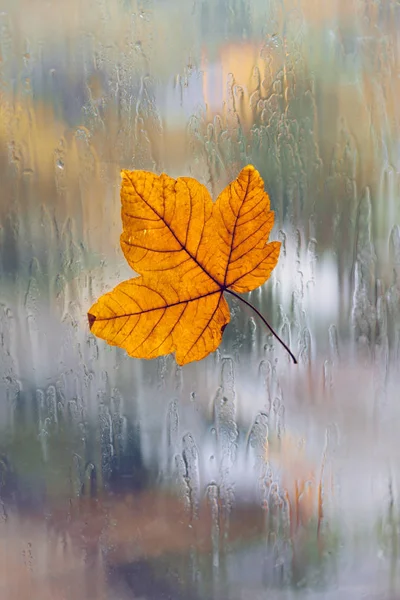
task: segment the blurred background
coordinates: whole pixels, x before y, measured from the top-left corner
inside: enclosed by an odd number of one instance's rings
[[[400,3],[391,0],[0,0],[0,597],[5,600],[233,600],[333,598],[400,599],[399,481],[400,373],[400,108]],[[246,296],[267,318],[300,359],[297,367],[252,313],[231,301],[232,320],[219,350],[201,362],[179,368],[171,356],[152,361],[136,360],[89,334],[86,312],[98,296],[132,274],[120,251],[120,168],[143,169],[199,179],[214,197],[250,162],[262,173],[275,215],[274,239],[282,240],[281,260],[268,283]]]

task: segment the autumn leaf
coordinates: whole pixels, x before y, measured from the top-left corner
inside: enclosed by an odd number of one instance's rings
[[[203,358],[219,347],[225,326],[230,322],[230,311],[223,293],[230,293],[252,307],[269,327],[262,315],[243,298],[237,295],[255,289],[267,280],[279,260],[280,242],[266,243],[274,223],[274,214],[270,209],[270,201],[259,172],[250,164],[242,170],[237,179],[227,186],[214,203],[205,187],[194,179],[183,177],[176,180],[164,174],[159,176],[145,171],[122,171],[121,195],[123,232],[121,236],[121,247],[129,264],[140,276],[121,283],[112,291],[101,297],[91,308],[88,315],[91,332],[111,344],[124,348],[130,356],[140,358],[152,358],[175,352],[177,363],[181,365]]]

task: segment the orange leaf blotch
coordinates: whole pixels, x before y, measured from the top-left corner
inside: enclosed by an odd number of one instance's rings
[[[88,316],[90,331],[110,344],[124,348],[132,357],[151,358],[174,352],[179,365],[204,358],[219,346],[224,330],[230,319],[229,309],[223,291],[248,292],[263,284],[269,277],[279,258],[280,242],[267,243],[274,221],[269,199],[258,171],[250,165],[242,170],[237,179],[227,186],[214,204],[206,188],[193,178],[179,178],[175,180],[164,174],[159,176],[145,171],[121,171],[121,214],[123,227],[121,246],[128,263],[140,276],[119,284],[115,289],[101,297],[90,309]]]

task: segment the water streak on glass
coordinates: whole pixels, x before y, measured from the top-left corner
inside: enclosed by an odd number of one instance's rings
[[[68,0],[1,0],[0,17],[0,598],[20,600],[126,600],[133,597],[149,600],[255,600],[263,598],[395,599],[400,596],[399,497],[400,221],[399,3],[394,0],[200,0]],[[262,313],[299,358],[297,367],[252,311],[230,297],[231,320],[219,349],[205,360],[180,368],[170,356],[149,361],[133,359],[89,333],[86,311],[99,296],[132,274],[120,250],[120,168],[139,169],[197,178],[214,197],[250,162],[262,173],[275,215],[272,238],[283,242],[279,263],[267,284],[245,296]]]

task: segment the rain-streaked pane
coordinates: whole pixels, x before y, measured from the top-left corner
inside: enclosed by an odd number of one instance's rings
[[[0,597],[6,600],[162,600],[242,600],[308,598],[388,599],[400,598],[399,484],[400,234],[399,2],[390,0],[0,0]],[[202,361],[179,368],[172,355],[149,361],[134,359],[90,334],[86,312],[99,296],[133,275],[120,250],[120,169],[139,169],[197,178],[215,197],[248,164],[254,164],[264,180],[276,218],[271,239],[282,241],[281,258],[268,283],[245,296],[268,320],[299,359],[297,366],[251,310],[230,298],[231,320],[219,350]]]

